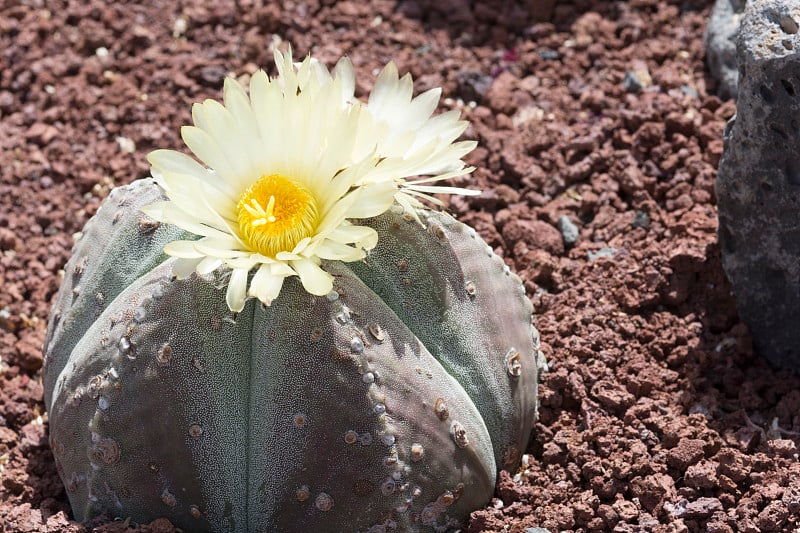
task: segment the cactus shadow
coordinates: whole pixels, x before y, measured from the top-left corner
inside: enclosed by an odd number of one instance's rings
[[[22,450],[27,460],[25,467],[25,486],[23,490],[24,498],[32,507],[38,509],[41,514],[42,523],[46,524],[50,517],[62,512],[72,520],[72,513],[68,501],[65,487],[61,480],[53,453],[48,442],[48,427],[45,421],[41,434],[36,442],[25,443],[26,437],[22,437],[21,447],[27,447],[27,450]]]

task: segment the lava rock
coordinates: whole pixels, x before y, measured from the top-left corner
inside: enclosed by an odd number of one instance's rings
[[[793,0],[766,0],[750,3],[746,8],[737,45],[740,77],[736,115],[726,127],[724,137],[725,148],[720,164],[716,189],[719,211],[719,232],[724,270],[734,286],[741,318],[751,329],[756,350],[777,366],[800,370],[800,273],[800,226],[796,223],[800,212],[800,32],[800,15]]]
[[[742,15],[748,0],[717,0],[712,10],[708,25],[704,34],[704,43],[706,50],[706,59],[708,68],[711,75],[717,82],[717,94],[722,98],[736,98],[738,74],[736,51],[736,40],[739,30]]]

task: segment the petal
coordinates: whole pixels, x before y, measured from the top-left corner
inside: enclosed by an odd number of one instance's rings
[[[464,167],[464,168],[450,172],[429,177],[422,178],[404,182],[402,186],[408,186],[420,184],[426,184],[453,178],[468,174],[474,171],[476,167]]]
[[[327,294],[332,290],[333,284],[333,276],[324,270],[312,260],[305,259],[291,261],[291,266],[297,273],[306,291],[314,295],[323,296]]]
[[[480,195],[481,191],[463,188],[446,186],[436,186],[414,185],[412,182],[403,187],[404,190],[412,191],[416,191],[433,194],[458,194],[468,196],[473,196]]]
[[[341,80],[341,95],[343,103],[349,102],[354,99],[355,83],[355,79],[354,70],[351,62],[348,57],[342,57],[337,63],[334,69],[335,77],[336,79]]]
[[[197,250],[195,246],[198,241],[181,240],[168,242],[164,247],[164,252],[171,256],[188,259],[196,259],[206,257],[203,253]]]
[[[351,246],[326,239],[315,248],[315,255],[322,259],[345,261],[349,262],[359,260],[365,257],[365,252],[361,249],[355,248]]]
[[[197,235],[217,237],[224,238],[230,236],[230,233],[211,226],[194,216],[190,215],[185,212],[173,202],[156,202],[139,209],[145,214],[159,221],[176,225],[181,228]]]
[[[248,97],[243,87],[234,78],[226,78],[224,89],[224,101],[226,106],[234,118],[240,133],[237,137],[243,143],[243,147],[248,154],[248,158],[254,167],[257,167],[262,155],[260,148],[260,136],[258,126]]]
[[[249,271],[257,265],[264,262],[258,260],[254,255],[225,259],[224,263],[232,269],[235,269]]]
[[[200,258],[176,258],[172,267],[172,271],[174,276],[179,279],[184,279],[189,277],[193,273],[194,273],[197,266],[201,260]]]
[[[306,248],[311,244],[313,238],[309,237],[305,237],[298,242],[293,249],[291,253],[295,255],[301,255]]]
[[[382,119],[391,117],[394,109],[406,105],[410,102],[413,91],[413,83],[409,74],[406,75],[400,80],[397,68],[394,62],[390,62],[382,70],[377,79],[368,100],[368,107],[377,118]]]
[[[343,170],[337,175],[333,177],[326,187],[323,198],[324,203],[320,207],[320,212],[325,216],[332,206],[337,202],[350,190],[357,180],[372,170],[377,162],[377,158],[368,157],[358,163]]]
[[[254,178],[256,173],[255,162],[251,161],[250,154],[247,149],[248,140],[252,138],[252,132],[243,131],[233,114],[225,106],[214,100],[206,100],[202,105],[208,125],[204,130],[219,148],[233,174],[225,178],[232,183],[238,184],[242,191]]]
[[[256,298],[268,307],[279,294],[286,276],[277,274],[271,269],[269,265],[263,265],[257,271],[252,280],[248,291],[248,295]]]
[[[205,168],[192,158],[183,153],[172,150],[158,149],[149,153],[147,157],[149,163],[153,166],[159,168],[160,171],[166,171],[179,174],[183,174],[199,176],[206,172]]]
[[[197,207],[201,207],[230,219],[237,219],[237,213],[236,209],[237,201],[224,194],[220,194],[221,191],[204,181],[188,175],[174,174],[166,171],[162,176],[162,181],[167,187],[167,194],[171,201],[182,207],[188,207],[193,212],[197,213]],[[209,218],[216,218],[216,214]]]
[[[341,225],[326,235],[328,239],[337,242],[346,244],[351,243],[357,243],[361,246],[367,249],[374,248],[378,241],[378,233],[372,228],[366,226],[346,225]]]
[[[395,196],[396,201],[404,208],[405,213],[410,214],[420,225],[425,226],[421,220],[417,211],[418,208],[425,207],[420,202],[411,196],[403,192],[398,192]]]
[[[222,259],[229,259],[242,257],[251,255],[249,251],[230,247],[226,244],[222,245],[219,244],[221,240],[205,240],[196,242],[195,249],[206,256]]]
[[[444,207],[445,205],[443,201],[435,197],[425,193],[406,188],[403,188],[404,192],[410,197],[417,198],[421,198],[437,206]]]
[[[223,264],[222,260],[215,257],[206,257],[200,261],[194,270],[200,275],[205,275],[209,274],[214,271],[218,268]]]
[[[226,294],[226,302],[230,310],[235,313],[241,312],[245,304],[248,273],[249,271],[245,269],[233,269],[231,271]]]
[[[301,256],[298,255],[290,252],[278,252],[280,253],[276,254],[276,259],[280,261],[291,261],[301,259]]]
[[[382,182],[364,186],[351,194],[356,196],[355,202],[346,212],[346,218],[368,218],[376,216],[383,213],[389,209],[394,202],[394,196],[397,188],[393,182]]]
[[[238,170],[237,165],[231,163],[226,155],[221,148],[210,134],[204,130],[194,126],[184,126],[180,129],[183,141],[197,157],[207,165],[212,168],[227,181],[240,191],[246,188],[245,177]]]

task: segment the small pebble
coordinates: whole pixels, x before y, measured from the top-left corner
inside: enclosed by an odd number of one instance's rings
[[[576,244],[579,234],[579,228],[565,215],[561,215],[558,219],[557,226],[562,235],[565,244],[569,246]]]

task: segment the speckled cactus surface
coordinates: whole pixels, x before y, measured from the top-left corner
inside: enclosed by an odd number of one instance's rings
[[[151,221],[139,209],[164,197],[151,179],[115,189],[86,227],[65,270],[63,285],[50,319],[45,346],[44,384],[50,423],[50,443],[77,521],[102,513],[141,522],[164,516],[186,531],[251,532],[446,531],[464,524],[470,512],[490,501],[499,469],[515,469],[536,420],[538,337],[531,323],[531,307],[519,280],[471,229],[440,212],[423,212],[424,227],[402,212],[391,211],[364,223],[378,230],[380,242],[364,262],[324,264],[335,277],[334,290],[326,297],[311,296],[291,277],[270,308],[253,299],[235,316],[225,304],[225,270],[177,281],[162,246],[175,238],[191,238],[177,228]]]

